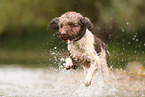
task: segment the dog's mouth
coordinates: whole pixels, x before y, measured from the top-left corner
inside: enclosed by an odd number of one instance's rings
[[[62,40],[67,41],[69,39],[67,35],[65,34],[63,35],[59,35],[59,36]]]
[[[74,36],[70,36],[66,34],[63,35],[61,34],[58,36],[63,40],[67,42],[68,40],[72,41],[74,38]]]

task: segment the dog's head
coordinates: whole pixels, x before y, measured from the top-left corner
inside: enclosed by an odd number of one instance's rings
[[[80,13],[72,12],[68,12],[64,14],[59,17],[57,17],[51,20],[51,21],[48,26],[51,30],[59,30],[59,37],[65,41],[70,40],[70,41],[75,40],[76,40],[84,33],[86,28],[89,28],[87,29],[92,30],[93,26],[93,25],[90,20],[89,18],[85,17],[83,17]]]

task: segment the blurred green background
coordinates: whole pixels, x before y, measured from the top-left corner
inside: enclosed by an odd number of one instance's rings
[[[63,63],[64,59],[67,55],[67,44],[59,39],[55,31],[50,31],[47,27],[48,23],[54,18],[59,16],[68,11],[75,11],[80,13],[84,16],[88,16],[94,25],[93,32],[96,36],[100,38],[106,43],[108,48],[110,52],[111,61],[111,65],[114,65],[114,67],[123,67],[129,62],[135,60],[143,62],[145,65],[145,4],[145,0],[0,0],[0,64],[25,64],[30,65],[34,64],[50,66],[51,65],[55,65],[57,66]]]

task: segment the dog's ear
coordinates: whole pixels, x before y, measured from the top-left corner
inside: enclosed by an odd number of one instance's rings
[[[58,30],[59,28],[59,24],[58,26],[59,20],[59,18],[57,17],[53,19],[52,19],[50,23],[49,22],[48,27],[52,30]]]
[[[89,18],[85,17],[81,17],[83,18],[80,18],[80,22],[84,25],[90,30],[94,29],[93,28],[93,25]]]

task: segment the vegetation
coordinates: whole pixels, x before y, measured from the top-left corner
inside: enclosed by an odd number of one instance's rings
[[[20,61],[26,63],[32,63],[39,59],[44,61],[46,64],[48,56],[52,57],[50,51],[54,50],[54,47],[61,51],[61,50],[65,51],[66,43],[62,42],[57,36],[57,35],[54,31],[50,31],[47,27],[49,21],[55,17],[59,16],[64,13],[68,11],[75,11],[80,13],[84,16],[86,16],[90,18],[94,25],[93,33],[95,34],[108,44],[109,51],[111,52],[111,58],[115,65],[117,61],[120,62],[123,60],[125,62],[136,59],[144,62],[145,58],[144,54],[145,52],[145,21],[145,0],[127,0],[129,1],[123,0],[0,0],[0,13],[1,11],[0,20],[0,63],[19,63]],[[43,56],[45,51],[47,56]],[[31,62],[27,60],[32,60]]]

